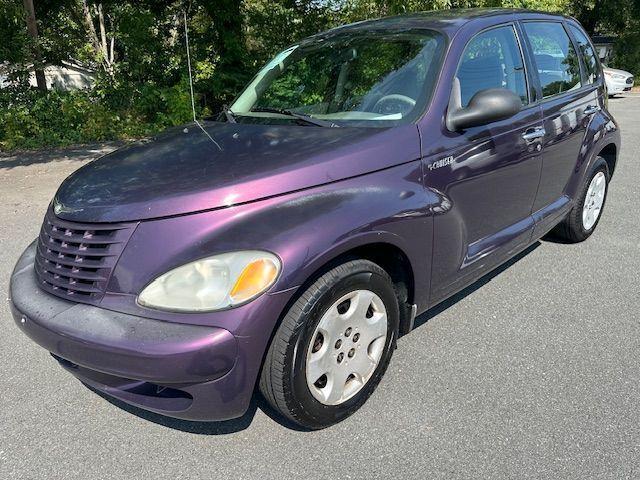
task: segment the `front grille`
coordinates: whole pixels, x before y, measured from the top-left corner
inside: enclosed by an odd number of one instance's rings
[[[39,238],[35,263],[35,269],[41,288],[55,295],[78,302],[91,303],[99,301],[105,293],[110,275],[123,249],[133,230],[133,224],[88,224],[65,221],[58,219],[50,208],[44,219]]]
[[[628,77],[626,81],[627,84],[633,84],[634,81],[634,77]]]

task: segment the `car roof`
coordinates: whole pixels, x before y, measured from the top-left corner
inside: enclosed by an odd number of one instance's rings
[[[412,29],[433,29],[451,33],[457,30],[463,25],[475,19],[504,16],[510,18],[516,15],[520,18],[538,18],[536,17],[570,19],[571,17],[559,14],[524,9],[510,8],[466,8],[460,9],[435,10],[367,20],[345,25],[315,35],[310,38],[325,37],[345,33],[370,30],[377,31],[392,31]]]

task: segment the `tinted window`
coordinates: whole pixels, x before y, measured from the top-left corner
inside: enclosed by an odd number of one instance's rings
[[[586,71],[587,83],[593,83],[598,77],[598,65],[595,54],[589,41],[584,33],[578,28],[572,25],[568,25],[575,39],[581,54]]]
[[[457,77],[460,83],[462,102],[463,107],[467,105],[469,101],[478,91],[491,88],[507,88],[521,97],[523,105],[528,103],[526,83],[523,60],[516,36],[512,26],[505,26],[492,29],[477,35],[468,43],[458,68]]]
[[[578,57],[566,32],[561,23],[533,22],[526,22],[524,27],[533,51],[535,61],[544,97],[548,97],[580,87],[581,83],[580,76],[580,67]]]

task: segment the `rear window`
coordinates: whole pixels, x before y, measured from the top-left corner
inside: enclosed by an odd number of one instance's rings
[[[579,88],[581,84],[580,65],[578,57],[567,33],[561,23],[553,22],[525,22],[524,27],[525,31],[532,48],[535,62],[544,98],[549,97],[568,91]]]
[[[598,62],[590,42],[582,30],[572,25],[568,25],[578,45],[585,69],[587,83],[594,83],[598,77]]]

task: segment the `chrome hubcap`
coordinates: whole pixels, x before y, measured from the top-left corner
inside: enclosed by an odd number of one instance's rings
[[[594,226],[600,214],[604,201],[606,189],[606,178],[604,172],[598,172],[591,181],[584,202],[582,216],[583,228],[588,231]]]
[[[324,314],[315,330],[308,347],[305,372],[308,387],[315,399],[326,405],[337,405],[344,402],[358,393],[372,376],[382,356],[387,336],[387,313],[383,302],[375,293],[368,290],[358,290],[349,293],[337,300]]]

